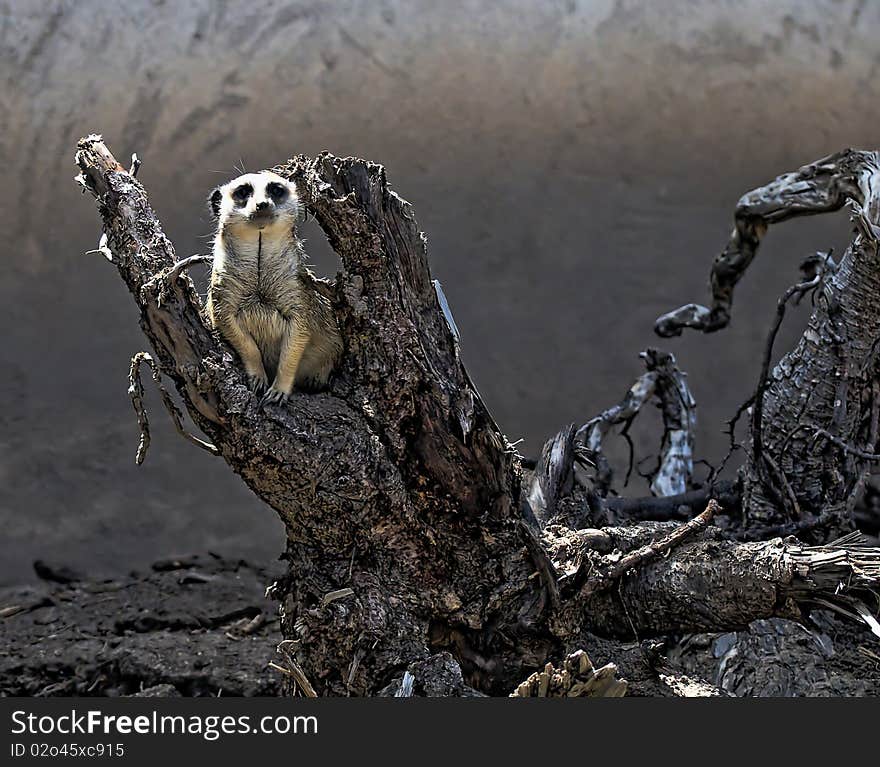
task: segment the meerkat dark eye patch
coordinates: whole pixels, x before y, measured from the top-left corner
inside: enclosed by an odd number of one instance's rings
[[[288,193],[287,187],[277,182],[272,182],[267,185],[266,190],[268,195],[276,204],[285,199]]]
[[[231,195],[234,202],[239,207],[244,206],[252,195],[254,190],[251,184],[247,183],[241,185],[234,190]]]

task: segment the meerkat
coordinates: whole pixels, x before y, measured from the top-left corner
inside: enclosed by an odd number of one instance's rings
[[[279,402],[290,395],[294,387],[311,391],[324,388],[339,359],[342,349],[340,333],[328,300],[316,292],[305,265],[306,255],[294,229],[301,208],[294,185],[275,173],[264,171],[243,175],[213,190],[209,198],[210,208],[217,225],[213,248],[213,263],[206,312],[211,324],[239,355],[253,391],[264,392],[264,401]]]

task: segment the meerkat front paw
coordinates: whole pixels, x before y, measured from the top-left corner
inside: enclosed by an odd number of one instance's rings
[[[278,389],[273,386],[266,391],[261,400],[263,404],[279,404],[288,398],[288,393]]]
[[[268,379],[264,373],[249,373],[247,375],[248,385],[251,391],[257,394],[264,392],[268,386]]]

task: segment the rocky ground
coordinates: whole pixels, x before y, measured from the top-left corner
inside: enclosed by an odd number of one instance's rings
[[[218,696],[279,695],[282,676],[268,664],[277,658],[275,651],[280,636],[275,604],[265,598],[265,589],[280,573],[207,553],[155,562],[149,573],[102,581],[83,580],[68,568],[35,562],[41,585],[3,588],[0,593],[0,695],[47,696]],[[727,694],[741,696],[880,696],[880,639],[855,620],[816,610],[803,625],[783,620],[756,621],[745,631],[625,644],[595,638],[586,649],[596,664],[617,662],[620,675],[629,682],[629,695]]]

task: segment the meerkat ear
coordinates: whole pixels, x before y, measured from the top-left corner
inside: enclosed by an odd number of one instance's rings
[[[215,219],[219,218],[222,199],[222,191],[221,187],[216,187],[211,193],[208,200],[209,205],[213,218]]]

